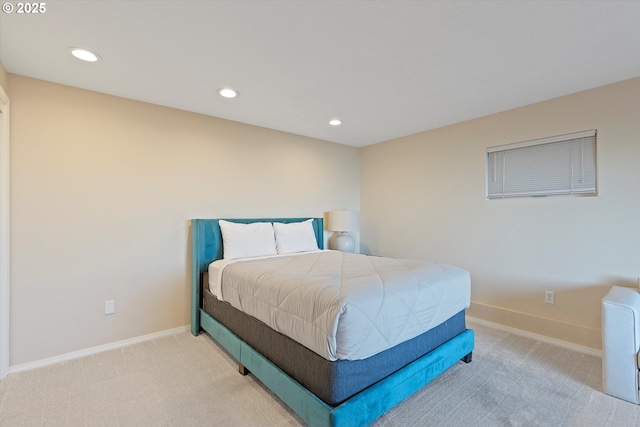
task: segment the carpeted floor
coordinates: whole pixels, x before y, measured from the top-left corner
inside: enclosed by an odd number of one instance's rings
[[[305,426],[302,421],[250,375],[243,377],[237,373],[237,364],[207,336],[192,337],[188,332],[172,336],[29,371],[12,374],[0,381],[0,426],[28,426]],[[437,426],[618,426],[640,426],[640,407],[600,393],[601,363],[599,358],[472,324],[477,336],[472,364],[457,364],[416,394],[377,420],[374,427]]]

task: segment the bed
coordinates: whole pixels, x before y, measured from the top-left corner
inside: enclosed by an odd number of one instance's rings
[[[262,321],[239,310],[227,301],[221,301],[210,288],[209,268],[212,262],[224,258],[220,221],[230,221],[241,224],[268,223],[298,224],[306,220],[312,224],[315,241],[319,250],[323,248],[323,218],[262,218],[258,219],[195,219],[191,221],[192,255],[192,335],[198,335],[203,329],[237,360],[242,373],[249,371],[310,425],[314,427],[365,426],[418,390],[458,361],[470,362],[474,343],[473,331],[466,329],[463,310],[458,311],[426,332],[370,356],[355,359],[327,358],[268,326],[269,318]],[[322,253],[316,256],[331,259],[343,255]]]

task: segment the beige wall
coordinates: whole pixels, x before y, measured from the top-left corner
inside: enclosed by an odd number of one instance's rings
[[[189,324],[188,220],[199,217],[322,216],[325,211],[340,208],[359,209],[359,151],[355,148],[86,91],[10,74],[12,108],[11,195],[11,365],[13,366]],[[116,315],[104,316],[104,301],[115,299]]]
[[[636,286],[640,270],[638,246],[640,239],[640,166],[640,77],[615,84],[367,147],[361,150],[361,251],[382,255],[423,259],[455,264],[470,270],[472,277],[472,305],[469,315],[594,348],[600,348],[600,300],[611,285]],[[578,197],[566,196],[489,200],[485,198],[485,148],[492,146],[596,128],[598,130],[598,197]],[[544,290],[556,291],[556,305],[544,304]]]
[[[359,149],[11,75],[0,68],[0,86],[11,86],[12,111],[11,192],[11,366],[17,365],[188,324],[189,319],[188,220],[195,217],[254,216],[317,216],[336,208],[360,209],[362,251],[373,254],[448,262],[471,270],[473,283],[471,315],[594,348],[600,348],[600,300],[610,285],[635,286],[640,272],[635,245],[640,239],[640,202],[636,197],[640,183],[639,102],[640,78]],[[598,130],[599,196],[490,200],[485,199],[485,147],[594,128]],[[116,315],[104,316],[104,300],[116,299]],[[545,289],[556,291],[556,305],[544,305]]]

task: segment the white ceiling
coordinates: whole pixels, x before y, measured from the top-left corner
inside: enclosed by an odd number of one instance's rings
[[[640,1],[147,1],[48,1],[44,15],[0,13],[0,58],[8,72],[349,145],[364,146],[630,78],[640,76]],[[84,63],[68,55],[68,47],[90,48],[104,59],[96,64]],[[215,91],[227,85],[238,90],[241,96],[233,100],[222,99]],[[344,125],[332,128],[327,122],[338,116]]]

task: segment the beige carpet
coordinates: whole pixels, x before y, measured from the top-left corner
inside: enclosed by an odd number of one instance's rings
[[[304,426],[303,422],[251,376],[240,376],[232,359],[206,336],[193,337],[187,333],[176,335],[46,367],[9,375],[0,382],[0,426]],[[476,331],[476,346],[473,363],[467,365],[459,363],[415,395],[377,420],[373,425],[379,427],[430,426],[640,426],[640,407],[605,395],[600,392],[601,370],[600,359],[481,326],[471,325]]]

